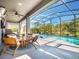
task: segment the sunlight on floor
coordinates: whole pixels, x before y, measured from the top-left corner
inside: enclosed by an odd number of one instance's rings
[[[31,57],[25,54],[26,55],[23,55],[12,59],[33,59]]]
[[[45,53],[58,59],[63,59],[51,53],[44,50],[44,49],[40,49],[38,50]]]
[[[79,48],[72,47],[63,45],[59,47],[57,48],[59,48],[71,51],[79,53]]]

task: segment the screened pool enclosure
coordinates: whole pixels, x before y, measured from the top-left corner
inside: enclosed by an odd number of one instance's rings
[[[60,37],[58,36],[63,37],[67,37],[65,39],[61,38],[62,39],[68,41],[68,38],[73,41],[74,40],[76,40],[75,43],[77,42],[78,45],[79,43],[79,0],[59,0],[55,2],[50,4],[50,5],[45,8],[36,14],[32,16],[31,17],[31,22],[30,20],[31,24],[31,32],[33,33],[37,33],[50,36],[55,36],[58,37],[56,36]],[[74,39],[71,39],[72,38]]]

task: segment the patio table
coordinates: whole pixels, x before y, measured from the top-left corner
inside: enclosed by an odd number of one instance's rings
[[[31,40],[32,42],[33,37],[27,38],[29,37],[25,38],[26,39],[23,38],[19,40],[20,44],[20,47],[23,47],[21,48],[26,47],[26,45],[28,45]]]

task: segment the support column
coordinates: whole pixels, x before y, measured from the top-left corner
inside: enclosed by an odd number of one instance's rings
[[[28,17],[30,16],[26,17],[26,34],[30,33],[30,17]]]

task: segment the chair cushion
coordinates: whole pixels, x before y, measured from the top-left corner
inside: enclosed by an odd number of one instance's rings
[[[3,38],[4,42],[4,44],[13,45],[17,44],[16,43],[16,39],[14,38]]]

